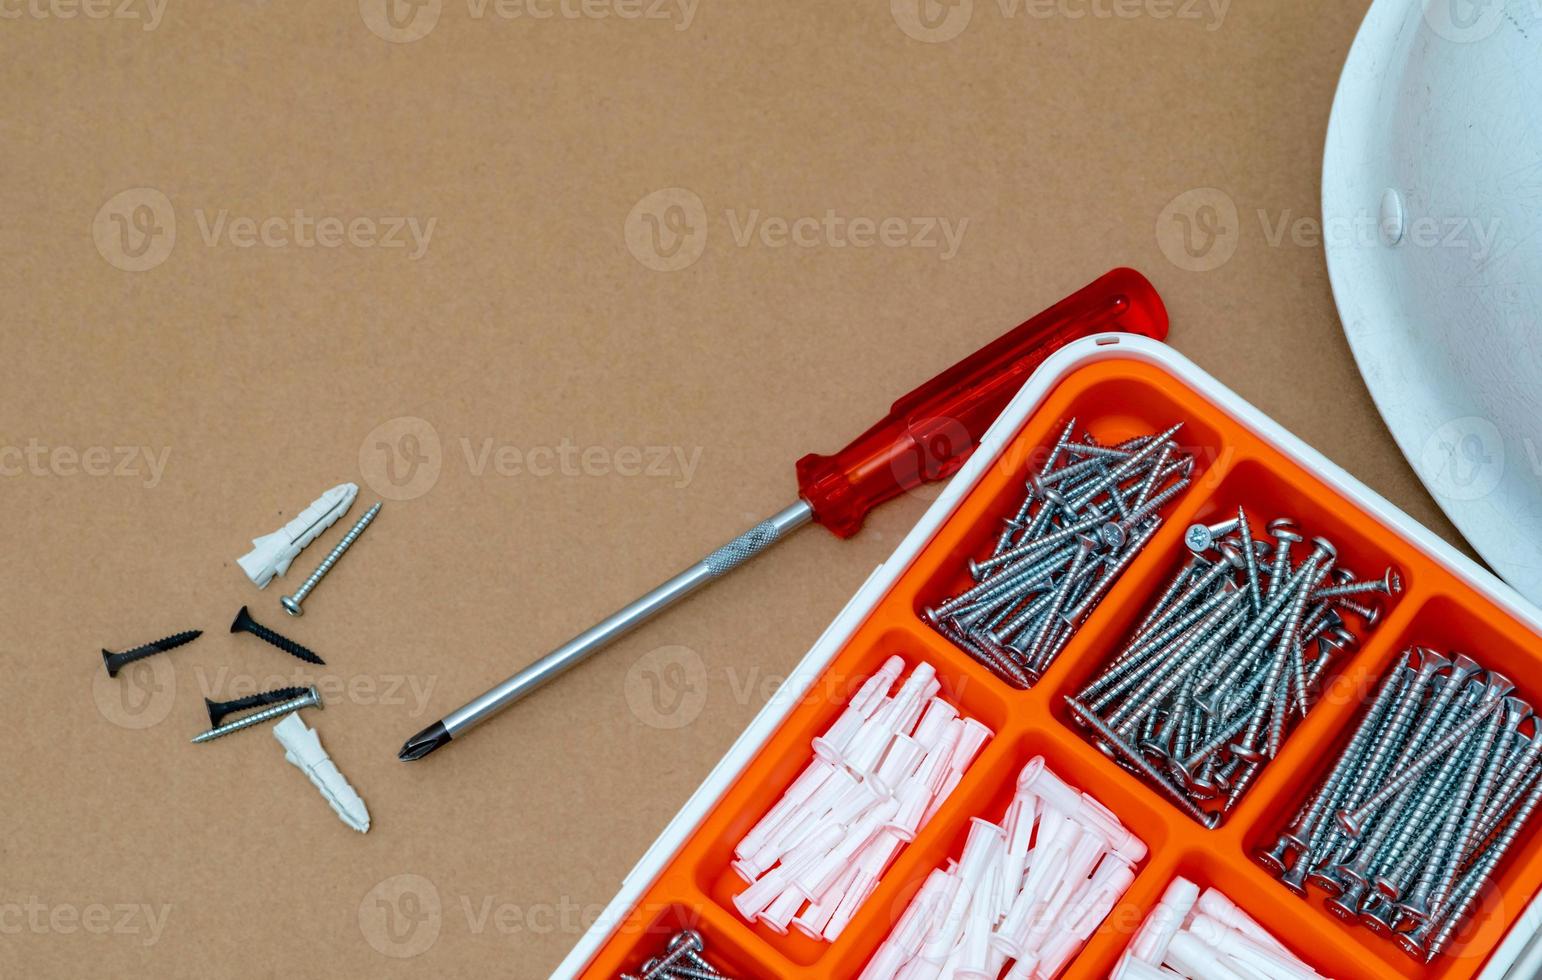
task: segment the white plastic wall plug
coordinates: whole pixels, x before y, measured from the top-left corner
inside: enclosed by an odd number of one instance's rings
[[[1010,956],[1021,957],[1033,948],[1025,944],[1042,904],[1049,896],[1047,884],[1057,879],[1064,866],[1065,854],[1079,834],[1079,827],[1073,819],[1047,806],[1039,820],[1038,838],[1033,849],[1030,867],[1022,889],[1005,919],[998,928],[993,942]]]
[[[914,731],[924,711],[935,700],[941,689],[940,681],[933,677],[921,689],[917,699],[904,702],[896,718],[895,731],[909,734]]]
[[[284,746],[286,760],[304,772],[344,823],[362,833],[368,831],[370,824],[368,811],[362,799],[340,772],[322,746],[316,732],[307,726],[296,711],[287,716],[273,728],[276,739]]]
[[[1197,905],[1199,910],[1260,944],[1273,949],[1298,963],[1303,968],[1308,968],[1287,947],[1221,892],[1214,888],[1208,888],[1199,897]]]
[[[1195,980],[1246,980],[1245,976],[1225,964],[1213,949],[1188,932],[1179,932],[1172,940],[1165,959],[1177,972]]]
[[[959,874],[963,888],[973,896],[978,892],[988,867],[998,859],[1004,846],[1005,836],[1001,827],[978,817],[971,817],[969,832],[959,866]]]
[[[1053,880],[1046,879],[1041,894],[1047,894],[1039,908],[1027,939],[1023,944],[1027,948],[1042,949],[1057,932],[1067,931],[1078,915],[1077,904],[1089,891],[1088,876],[1106,853],[1107,842],[1097,830],[1082,829],[1065,855],[1065,860],[1057,870]],[[1103,862],[1116,867],[1129,867],[1115,859]],[[1051,958],[1046,953],[1042,958],[1047,961]]]
[[[1238,961],[1243,967],[1272,978],[1277,977],[1283,980],[1323,980],[1319,974],[1304,965],[1293,955],[1279,953],[1254,941],[1212,917],[1201,913],[1188,925],[1188,931],[1223,955]]]
[[[804,935],[813,940],[821,940],[823,931],[833,915],[840,900],[858,873],[858,868],[851,864],[838,879],[817,901],[810,904],[805,910],[792,920],[792,926]]]
[[[900,841],[887,832],[879,832],[860,853],[856,862],[857,872],[826,927],[823,935],[827,941],[834,942],[844,930],[860,906],[877,887],[879,877],[901,845]]]
[[[896,710],[896,703],[893,699],[885,701],[872,716],[865,720],[862,726],[850,739],[841,755],[841,761],[848,770],[859,777],[871,774],[895,735],[894,718]]]
[[[858,980],[896,980],[901,970],[911,958],[911,954],[900,947],[891,939],[880,946],[859,976]]]
[[[951,901],[953,876],[940,869],[934,869],[928,877],[889,938],[907,959],[917,953],[935,925],[941,903]]]
[[[914,738],[929,751],[937,742],[948,724],[958,717],[957,711],[950,703],[934,697],[927,702],[926,708],[915,728]]]
[[[1059,974],[1082,947],[1095,929],[1107,916],[1135,878],[1132,868],[1116,861],[1109,876],[1099,878],[1079,897],[1075,907],[1069,911],[1060,930],[1047,939],[1040,953],[1034,976],[1042,980],[1051,980]]]
[[[786,821],[796,817],[805,801],[835,772],[835,767],[817,759],[804,770],[762,820],[736,845],[735,854],[742,858],[759,849],[771,835],[784,826]]]
[[[1181,975],[1163,967],[1156,966],[1134,956],[1127,951],[1110,974],[1109,980],[1183,980]]]
[[[955,876],[958,883],[947,906],[939,917],[935,928],[918,953],[920,959],[939,964],[945,963],[961,936],[966,923],[972,892],[968,882],[960,874]],[[971,836],[975,830],[971,827]]]
[[[812,740],[812,747],[817,759],[830,763],[839,763],[846,748],[861,729],[867,718],[860,707],[853,704],[847,706],[842,713],[826,731]]]
[[[1009,972],[1004,980],[1031,980],[1038,962],[1037,953],[1031,952],[1014,960],[1013,968]]]
[[[815,757],[783,795],[735,846],[731,869],[748,884],[733,901],[743,917],[774,930],[796,929],[805,935],[833,941],[840,934],[904,844],[908,843],[955,785],[993,733],[986,726],[958,716],[957,709],[936,697],[941,687],[933,666],[922,661],[902,682],[905,660],[895,655],[866,681],[814,743]],[[997,904],[1004,902],[1006,889],[998,874],[992,880]],[[789,889],[803,896],[796,906]]]
[[[873,771],[895,734],[909,734],[931,694],[927,690],[935,683],[935,668],[923,661],[907,677],[894,697],[886,700],[878,707],[854,736],[843,754],[843,761],[854,773],[865,775]]]
[[[888,827],[906,841],[912,840],[922,825],[926,814],[932,806],[936,786],[952,755],[952,742],[962,730],[962,724],[956,727],[946,726],[936,745],[926,754],[915,771],[896,791],[896,797],[900,799],[902,805]]]
[[[841,827],[830,825],[817,833],[797,859],[789,853],[789,863],[783,863],[767,872],[745,890],[733,897],[733,904],[745,920],[752,921],[785,891],[793,878],[804,870],[804,862],[813,863],[825,852],[834,847],[842,835]]]
[[[1052,775],[1044,776],[1042,758],[1026,766],[1021,789],[1009,804],[1000,826],[974,816],[961,855],[933,872],[863,974],[861,980],[994,980],[1005,972],[1006,980],[1051,980],[1066,968],[1135,880],[1133,864],[1111,844],[1120,843],[1128,853],[1145,853],[1127,842],[1128,833],[1106,809]],[[984,741],[976,734],[964,736],[966,722],[961,719],[955,732],[945,728],[943,736],[973,741],[958,757],[969,760]],[[912,778],[923,781],[941,754],[929,753]],[[908,783],[899,795],[902,812],[911,799]],[[1171,980],[1159,972],[1157,978],[1138,977],[1134,980]]]
[[[877,834],[898,808],[898,802],[891,798],[867,812],[858,822],[847,828],[843,838],[832,850],[795,879],[793,885],[803,891],[807,900],[816,901],[854,862],[858,854]]]
[[[1035,756],[1021,770],[1017,783],[1019,793],[1031,793],[1063,815],[1077,818],[1078,823],[1085,823],[1081,815],[1083,803],[1081,793],[1071,787],[1046,767],[1046,761],[1043,756]]]
[[[865,716],[870,716],[882,700],[886,698],[893,684],[904,672],[906,665],[904,657],[892,654],[862,686],[849,703],[859,705]]]
[[[819,829],[819,819],[814,813],[803,811],[793,820],[789,821],[781,831],[754,853],[733,863],[743,877],[746,873],[754,879],[764,874]]]
[[[904,734],[898,734],[893,739],[886,753],[871,779],[879,793],[884,796],[893,796],[914,771],[924,752],[924,748],[918,741]]]
[[[1179,876],[1168,886],[1156,908],[1151,912],[1130,944],[1129,952],[1132,957],[1147,964],[1160,964],[1173,937],[1180,930],[1199,897],[1198,885]]]
[[[994,733],[991,729],[973,718],[962,718],[964,728],[949,764],[950,769],[960,772],[967,771],[987,741],[993,737]]]
[[[843,711],[825,732],[813,739],[812,746],[815,753],[821,760],[838,765],[842,753],[863,724],[884,702],[889,689],[904,667],[903,658],[896,656],[889,658],[877,673],[867,679],[848,703]]]
[[[1000,973],[988,973],[992,958],[989,940],[996,918],[996,898],[999,894],[1002,866],[999,858],[1003,851],[1003,845],[992,849],[997,858],[989,863],[977,889],[972,896],[968,917],[958,952],[958,960],[954,973],[955,980],[994,980]]]
[[[1018,783],[1019,791],[1033,793],[1063,813],[1075,817],[1082,826],[1098,830],[1109,843],[1110,849],[1132,864],[1142,861],[1147,853],[1146,845],[1125,828],[1111,811],[1086,793],[1075,790],[1046,768],[1042,757],[1037,757],[1026,764]]]
[[[1135,879],[1134,869],[1121,861],[1104,859],[1087,885],[1077,896],[1065,917],[1066,929],[1084,941],[1090,936],[1118,900],[1128,889]]]
[[[937,980],[941,976],[942,966],[940,962],[934,963],[918,956],[899,974],[896,980]]]
[[[265,588],[275,575],[282,576],[299,553],[342,516],[351,506],[358,493],[357,484],[345,483],[329,489],[276,532],[252,539],[252,550],[237,560],[238,564],[251,581],[260,588]]]
[[[779,935],[786,935],[790,922],[807,900],[802,891],[794,887],[789,887],[775,898],[768,907],[757,915],[756,920]]]
[[[853,824],[865,813],[885,798],[882,788],[874,779],[870,778],[859,782],[840,799],[833,804],[829,812],[823,819],[829,822],[837,824],[845,828]]]
[[[959,883],[951,904],[936,932],[923,947],[920,956],[935,961],[945,961],[954,949],[969,922],[971,906],[979,895],[988,868],[997,861],[1004,845],[1004,836],[1000,827],[974,816],[971,820],[970,830],[956,874]]]
[[[853,918],[857,910],[877,886],[877,876],[860,868],[851,885],[841,899],[824,932],[825,941],[832,942],[836,941]]]
[[[1120,822],[1116,815],[1107,807],[1087,793],[1082,792],[1083,813],[1088,824],[1098,825],[1110,842],[1110,850],[1130,864],[1137,864],[1145,858],[1148,852],[1147,846]]]

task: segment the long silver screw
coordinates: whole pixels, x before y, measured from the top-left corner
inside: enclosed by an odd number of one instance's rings
[[[197,735],[191,741],[195,743],[204,743],[257,724],[265,722],[305,707],[323,708],[323,704],[317,688],[313,686],[301,697],[286,701]]]
[[[303,614],[301,604],[318,583],[369,525],[381,509],[382,503],[378,501],[361,517],[344,537],[317,567],[293,595],[281,597],[281,604],[290,615],[298,617]]]
[[[1352,812],[1339,811],[1336,818],[1343,829],[1352,836],[1358,836],[1367,819],[1383,804],[1422,776],[1431,765],[1443,759],[1447,753],[1502,706],[1503,699],[1514,687],[1503,675],[1490,674],[1490,680],[1473,713],[1420,755],[1404,764],[1398,775],[1387,782],[1368,799],[1356,802]]]

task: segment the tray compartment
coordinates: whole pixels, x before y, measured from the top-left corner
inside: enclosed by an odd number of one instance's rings
[[[1068,744],[1060,732],[1030,729],[1009,742],[1003,741],[973,782],[956,795],[932,825],[924,847],[913,847],[896,866],[851,928],[860,931],[867,941],[843,945],[833,963],[835,977],[856,977],[897,922],[931,871],[961,856],[974,816],[1000,824],[1015,794],[1018,775],[1025,764],[1035,756],[1043,756],[1050,770],[1120,814],[1120,819],[1147,844],[1149,855],[1136,866],[1136,880],[1062,976],[1067,979],[1100,976],[1094,968],[1103,961],[1104,946],[1123,948],[1114,939],[1128,931],[1132,915],[1139,923],[1140,896],[1151,887],[1146,882],[1153,867],[1170,848],[1170,821],[1148,801],[1131,795],[1125,788],[1088,775],[1076,746]]]
[[[1406,615],[1385,625],[1392,627],[1374,652],[1375,664],[1364,664],[1366,681],[1350,689],[1357,695],[1340,705],[1344,718],[1316,744],[1293,756],[1289,785],[1244,835],[1243,850],[1248,857],[1271,846],[1332,769],[1363,716],[1370,698],[1405,650],[1414,645],[1430,647],[1442,653],[1463,652],[1517,683],[1515,694],[1536,706],[1537,639],[1520,625],[1476,595],[1439,592],[1416,604],[1410,603]],[[1535,815],[1529,829],[1501,863],[1477,913],[1463,929],[1452,951],[1424,966],[1400,951],[1394,942],[1375,935],[1363,927],[1342,922],[1325,909],[1326,894],[1310,886],[1306,898],[1297,897],[1261,868],[1277,895],[1296,909],[1311,909],[1315,923],[1342,933],[1392,974],[1414,978],[1466,978],[1478,974],[1484,961],[1542,886],[1542,818]]]
[[[700,933],[705,944],[705,956],[713,966],[738,980],[775,980],[786,975],[785,968],[763,953],[753,953],[731,922],[722,922],[720,911],[699,900],[682,899],[639,907],[617,931],[615,938],[626,942],[627,948],[614,957],[616,961],[607,971],[607,975],[616,976],[623,972],[635,976],[642,976],[644,963],[662,954],[672,936],[684,929],[692,929]]]
[[[852,693],[892,655],[902,655],[911,667],[926,661],[937,669],[942,688],[938,694],[965,715],[982,722],[995,733],[954,792],[953,799],[979,781],[1003,727],[1008,724],[1008,710],[999,690],[981,683],[977,677],[952,671],[948,662],[938,663],[913,629],[900,627],[877,631],[871,642],[851,644],[813,685],[795,713],[752,767],[758,778],[740,779],[718,807],[727,818],[707,837],[695,860],[695,883],[713,902],[793,963],[808,966],[824,958],[833,944],[814,940],[794,930],[782,936],[758,923],[744,923],[732,905],[732,898],[748,886],[731,868],[734,847],[781,797],[788,786],[814,757],[809,743],[835,720]],[[897,866],[945,825],[951,805],[946,805],[900,854],[863,908],[876,902]],[[838,941],[845,941],[858,926],[855,919]]]
[[[1329,490],[1283,460],[1251,455],[1263,447],[1250,447],[1250,452],[1235,459],[1213,493],[1198,496],[1186,523],[1212,523],[1234,517],[1238,506],[1246,507],[1255,538],[1263,541],[1267,522],[1277,517],[1295,518],[1307,541],[1294,545],[1293,560],[1299,562],[1308,552],[1312,536],[1323,536],[1336,546],[1341,564],[1356,570],[1374,568],[1377,576],[1393,561],[1391,551],[1358,528],[1370,520],[1341,505],[1336,510],[1321,499]],[[1141,594],[1127,596],[1120,610],[1103,621],[1097,637],[1060,678],[1059,694],[1072,697],[1103,671],[1126,645],[1128,637],[1174,574],[1190,560],[1192,553],[1182,542],[1183,527],[1165,527],[1152,546],[1164,548],[1161,553],[1144,555],[1151,563]],[[1361,647],[1335,659],[1325,676],[1324,695],[1286,737],[1279,757],[1268,762],[1225,820],[1234,820],[1250,802],[1267,793],[1270,775],[1289,768],[1281,764],[1303,729],[1329,708],[1345,677],[1358,677],[1351,669],[1367,646],[1377,647],[1383,623],[1368,627],[1359,617],[1346,615],[1350,628],[1361,639]],[[1069,729],[1088,735],[1075,721],[1061,696],[1050,703],[1050,710]],[[1389,607],[1395,616],[1407,594],[1389,599]]]
[[[1176,519],[1192,508],[1191,500],[1211,489],[1233,455],[1210,418],[1214,410],[1192,392],[1161,384],[1159,378],[1138,370],[1123,372],[1099,371],[1083,385],[1057,391],[1049,404],[1019,431],[973,491],[961,503],[906,577],[919,585],[904,590],[911,596],[913,616],[931,631],[923,611],[976,584],[968,572],[967,561],[989,557],[1005,521],[1014,516],[1023,499],[1028,475],[1038,472],[1068,420],[1075,418],[1078,432],[1087,431],[1105,445],[1161,431],[1182,420],[1184,427],[1173,439],[1195,459],[1190,485],[1163,509],[1166,526],[1131,565],[1098,608],[1106,607],[1169,532]],[[1063,663],[1089,623],[1084,623],[1055,663]],[[1012,688],[986,671],[996,683]]]

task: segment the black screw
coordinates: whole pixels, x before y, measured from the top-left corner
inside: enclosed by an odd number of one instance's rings
[[[247,606],[242,606],[231,627],[232,633],[245,631],[302,660],[317,665],[325,665],[324,661],[312,651],[300,644],[295,642],[260,624],[251,618]]]
[[[307,689],[299,687],[285,687],[223,702],[214,701],[206,697],[205,702],[212,728],[219,727],[223,718],[232,713],[270,705],[299,698],[307,694]]]
[[[201,636],[202,630],[193,630],[178,633],[150,643],[119,653],[113,653],[105,649],[102,650],[104,664],[110,677],[116,677],[120,669],[128,664],[163,651],[174,649],[188,643]]]

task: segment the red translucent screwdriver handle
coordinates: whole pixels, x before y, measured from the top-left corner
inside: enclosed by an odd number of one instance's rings
[[[869,510],[921,484],[948,478],[962,466],[987,430],[1041,362],[1065,344],[1093,334],[1114,331],[1133,333],[1160,340],[1167,336],[1168,318],[1163,302],[1149,281],[1135,270],[1120,267],[999,338],[895,402],[886,417],[835,455],[808,454],[796,463],[800,495],[811,507],[815,520],[841,538],[851,537],[859,530]]]

